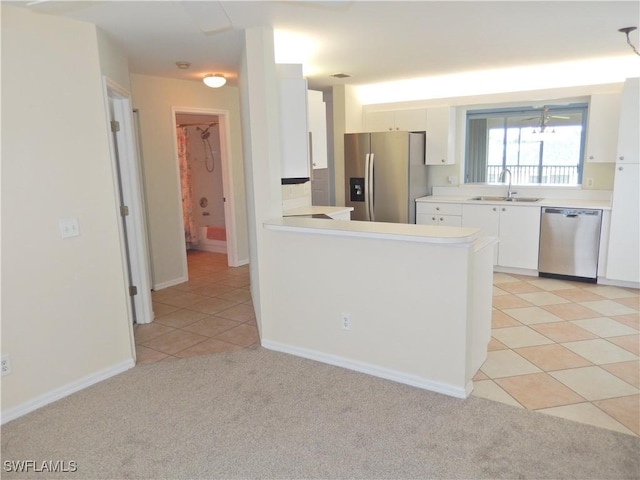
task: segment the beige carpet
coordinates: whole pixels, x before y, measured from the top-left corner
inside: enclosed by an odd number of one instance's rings
[[[297,479],[308,478],[415,479],[434,478],[581,479],[638,478],[640,474],[640,439],[633,437],[473,397],[461,400],[260,348],[205,357],[191,358],[140,366],[2,426],[2,478],[153,478],[212,479],[216,478]],[[78,472],[58,475],[39,473],[6,473],[5,461],[29,460],[77,462]]]

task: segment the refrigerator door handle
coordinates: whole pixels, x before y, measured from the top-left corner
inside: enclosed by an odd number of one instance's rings
[[[375,221],[374,202],[375,197],[374,186],[374,155],[372,152],[370,155],[368,176],[369,180],[369,200],[368,204],[370,221]]]
[[[365,220],[370,222],[370,210],[369,205],[370,201],[369,180],[369,172],[370,158],[370,154],[367,153],[365,156],[365,173],[364,186]]]

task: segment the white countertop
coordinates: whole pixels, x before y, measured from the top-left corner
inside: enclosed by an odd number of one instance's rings
[[[446,203],[485,204],[505,204],[521,206],[559,207],[562,208],[587,208],[607,210],[611,210],[611,204],[609,200],[591,200],[563,198],[543,198],[537,202],[512,202],[488,200],[471,200],[475,195],[457,196],[442,195],[438,196],[427,196],[416,199],[416,202]]]
[[[346,213],[354,210],[354,207],[336,206],[304,206],[290,209],[283,211],[283,216],[307,215],[324,214],[328,215]]]
[[[473,243],[479,236],[479,228],[453,227],[361,221],[324,219],[317,219],[293,216],[274,219],[264,223],[266,229],[319,234],[388,239],[414,242],[457,245]]]

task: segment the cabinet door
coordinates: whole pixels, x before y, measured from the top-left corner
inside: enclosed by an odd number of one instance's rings
[[[638,134],[640,127],[640,78],[635,78],[626,80],[621,99],[620,117],[618,129],[618,135],[617,158],[618,163],[640,163],[640,157]]]
[[[538,266],[540,220],[540,207],[514,206],[500,206],[500,211],[498,259],[499,266],[537,270]]]
[[[308,141],[307,84],[302,74],[302,66],[291,64],[278,64],[277,69],[279,89],[279,98],[281,125],[281,172],[282,178],[310,178],[310,171]]]
[[[615,162],[618,137],[618,124],[620,112],[620,93],[607,93],[605,94],[593,94],[590,99],[587,129],[586,158],[586,162],[603,163],[608,163]]]
[[[409,110],[404,110],[396,111],[394,117],[394,129],[400,131],[426,131],[427,119],[426,109],[411,109]]]
[[[377,112],[365,112],[365,128],[367,132],[381,132],[394,130],[395,125],[394,122],[394,111],[379,111]]]
[[[417,213],[416,216],[416,224],[421,225],[438,225],[438,218],[436,215],[432,214],[425,214]]]
[[[461,216],[449,215],[442,215],[438,217],[438,224],[442,226],[445,226],[460,227],[462,223],[462,218]]]
[[[313,169],[323,169],[327,168],[327,143],[326,120],[326,106],[322,96],[322,92],[318,91],[308,91],[308,98],[309,120],[309,139],[311,164]]]
[[[480,235],[483,236],[499,237],[499,215],[498,206],[494,205],[480,205],[462,204],[462,227],[469,227],[480,228]],[[494,265],[497,264],[497,248],[494,255]],[[501,247],[498,244],[498,249]]]
[[[429,108],[427,111],[426,144],[425,163],[429,165],[443,165],[455,163],[455,140],[454,136],[455,124],[455,109],[451,107],[445,106],[446,107]]]
[[[639,191],[640,187],[640,164],[617,165],[615,173],[607,263],[607,279],[634,282],[640,282],[640,197]]]

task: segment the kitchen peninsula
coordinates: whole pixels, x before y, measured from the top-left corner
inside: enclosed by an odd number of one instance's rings
[[[491,326],[492,264],[495,238],[478,236],[479,229],[292,217],[283,217],[266,222],[262,233],[269,253],[263,267],[268,271],[270,280],[263,288],[269,314],[262,317],[261,334],[263,347],[347,368],[461,398],[468,396],[473,387],[472,378],[486,358]]]

